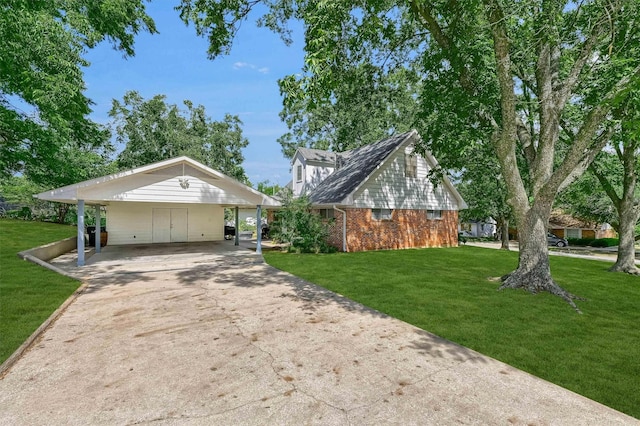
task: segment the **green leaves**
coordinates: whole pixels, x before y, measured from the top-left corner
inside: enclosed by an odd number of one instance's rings
[[[317,213],[311,210],[311,204],[306,196],[294,197],[290,189],[284,189],[280,194],[282,205],[282,209],[275,212],[275,219],[270,230],[271,237],[275,240],[288,244],[289,251],[311,253],[330,252],[335,250],[327,244],[328,228]]]
[[[128,169],[184,155],[190,157],[243,182],[247,182],[247,178],[241,165],[243,161],[242,149],[248,145],[248,140],[242,136],[242,122],[237,116],[226,114],[222,121],[214,121],[208,116],[202,105],[194,106],[191,101],[184,101],[187,110],[180,110],[177,105],[167,104],[165,95],[157,95],[149,100],[143,99],[138,92],[129,91],[124,96],[122,101],[114,100],[110,114],[112,118],[116,141],[126,146],[116,160],[120,169]]]
[[[107,144],[108,138],[104,138],[104,130],[88,119],[91,101],[85,97],[82,67],[89,65],[83,56],[87,49],[106,39],[127,55],[134,55],[133,42],[135,34],[143,30],[156,33],[154,22],[146,15],[143,1],[117,0],[60,0],[42,1],[6,0],[0,7],[0,117],[0,176],[5,178],[16,172],[29,173],[45,164],[50,164],[52,172],[56,170],[54,157],[63,156],[68,144],[96,147]]]

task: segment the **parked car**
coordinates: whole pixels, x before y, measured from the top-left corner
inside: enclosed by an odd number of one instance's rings
[[[548,233],[547,235],[548,245],[560,247],[564,247],[568,246],[568,242],[565,238],[561,238],[552,233]]]

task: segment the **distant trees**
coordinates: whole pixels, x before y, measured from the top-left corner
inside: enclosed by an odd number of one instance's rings
[[[226,114],[222,121],[213,121],[206,113],[203,105],[194,106],[191,101],[184,101],[187,110],[180,110],[176,104],[167,104],[165,95],[156,95],[147,101],[136,91],[128,91],[121,100],[113,100],[110,116],[114,119],[113,125],[117,142],[124,145],[124,150],[117,156],[117,165],[119,169],[132,168],[183,155],[188,156],[245,183],[247,179],[242,164],[243,160],[242,149],[248,145],[248,141],[242,134],[241,121],[237,116]]]

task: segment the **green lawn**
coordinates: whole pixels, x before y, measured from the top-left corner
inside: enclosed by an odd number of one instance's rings
[[[17,257],[18,252],[75,235],[77,228],[69,226],[16,220],[0,219],[0,364],[8,358],[79,286],[79,282]]]
[[[583,313],[579,315],[564,301],[548,294],[532,295],[523,291],[506,290],[498,292],[499,283],[491,282],[485,278],[503,275],[517,266],[517,253],[466,246],[457,248],[406,250],[319,255],[267,252],[263,255],[268,263],[361,303],[538,376],[640,419],[640,393],[638,387],[640,376],[640,278],[606,272],[610,263],[553,256],[551,260],[552,273],[558,283],[570,292],[589,299],[578,304]]]

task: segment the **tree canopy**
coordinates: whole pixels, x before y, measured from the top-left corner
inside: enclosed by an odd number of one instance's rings
[[[213,121],[206,113],[203,105],[194,106],[191,101],[184,101],[187,110],[180,110],[176,104],[167,104],[165,95],[157,95],[146,101],[138,92],[128,91],[121,101],[114,99],[110,115],[114,120],[113,124],[117,143],[124,145],[123,151],[117,156],[118,169],[128,169],[179,156],[185,155],[243,182],[248,182],[242,164],[243,160],[242,149],[248,145],[248,141],[242,134],[241,121],[237,116],[226,114],[222,121]]]
[[[41,167],[42,162],[63,156],[70,143],[92,148],[103,146],[108,142],[103,129],[88,118],[91,102],[84,94],[85,86],[81,69],[89,65],[84,56],[87,50],[106,40],[125,55],[134,55],[134,36],[141,31],[156,32],[154,21],[146,14],[143,0],[113,0],[104,1],[82,0],[6,0],[0,6],[0,176],[5,178],[16,172],[30,173],[30,167]],[[56,164],[52,164],[49,170],[56,170]]]

